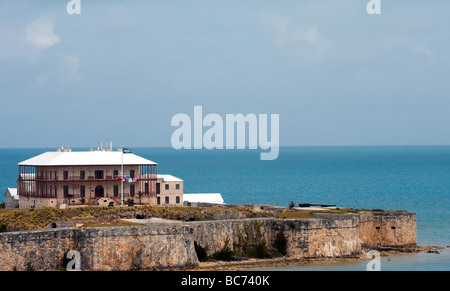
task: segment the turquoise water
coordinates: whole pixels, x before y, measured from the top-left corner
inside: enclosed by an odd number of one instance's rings
[[[260,161],[260,152],[255,150],[227,151],[176,151],[172,149],[133,148],[133,153],[145,157],[158,163],[158,173],[165,174],[169,173],[183,179],[185,193],[203,193],[220,192],[226,203],[259,203],[288,206],[289,202],[335,204],[341,207],[364,208],[378,208],[394,210],[406,209],[417,213],[418,245],[432,245],[445,246],[450,245],[450,146],[430,146],[424,147],[406,146],[402,147],[290,147],[281,148],[279,158],[274,161]],[[46,151],[46,149],[0,149],[0,190],[4,193],[7,187],[15,187],[18,169],[17,163]],[[450,269],[450,255],[444,250],[441,255],[431,254],[414,255],[415,259],[425,262],[435,260],[440,261],[426,269]],[[390,265],[405,269],[409,269],[405,265],[395,264],[390,260]]]

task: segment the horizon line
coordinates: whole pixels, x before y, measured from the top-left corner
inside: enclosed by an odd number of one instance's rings
[[[368,145],[352,145],[347,145],[283,145],[278,148],[323,148],[330,147],[334,148],[355,147],[446,147],[450,146],[450,144],[402,144]],[[0,147],[0,150],[15,149],[57,149],[62,147],[44,146],[39,146],[37,147]],[[130,148],[136,148],[159,149],[174,149],[170,146],[119,146],[113,148],[117,149],[125,147]],[[70,147],[68,146],[64,148],[73,149],[88,149],[92,148],[97,149],[97,147],[82,146],[78,146]],[[199,151],[204,150],[209,151],[220,150],[231,151],[228,149],[212,149],[210,150],[201,148],[203,149],[191,149],[191,151]],[[244,149],[233,149],[236,150],[251,150],[246,148]],[[258,149],[251,149],[252,151]],[[184,151],[182,150],[175,150],[178,151]]]

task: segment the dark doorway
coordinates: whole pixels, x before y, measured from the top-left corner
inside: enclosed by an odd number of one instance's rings
[[[104,189],[103,187],[99,185],[99,187],[98,185],[95,189],[95,197],[104,197]]]

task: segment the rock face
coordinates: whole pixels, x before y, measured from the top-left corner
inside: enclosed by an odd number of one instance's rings
[[[416,214],[409,212],[364,212],[359,215],[360,225],[360,235],[362,242],[368,245],[393,246],[405,246],[416,245]]]
[[[329,257],[342,257],[358,255],[361,251],[361,241],[359,237],[358,220],[352,217],[348,219],[315,219],[293,220],[286,220],[276,221],[273,229],[283,231],[288,239],[287,255],[291,256],[312,258]]]
[[[54,270],[61,267],[66,267],[62,264],[67,251],[74,250],[80,253],[81,270],[152,270],[185,268],[195,266],[198,262],[189,228],[182,226],[143,226],[141,227],[121,227],[80,229],[59,229],[28,232],[6,233],[0,235],[0,270],[24,270],[31,268],[37,270]]]
[[[173,224],[124,227],[86,228],[86,230],[67,228],[52,229],[37,231],[4,233],[0,233],[0,270],[24,270],[28,269],[43,270],[54,270],[66,266],[64,259],[68,251],[74,250],[80,253],[80,266],[82,270],[160,270],[190,268],[197,265],[198,261],[193,242],[207,248],[209,254],[222,249],[227,245],[232,248],[242,250],[263,241],[269,247],[273,246],[277,233],[283,232],[287,240],[287,256],[312,258],[321,257],[346,257],[360,254],[362,245],[395,246],[408,246],[416,244],[416,217],[414,213],[402,212],[368,212],[366,213],[342,215],[318,214],[312,219],[292,219],[280,220],[272,218],[254,218],[188,222]]]

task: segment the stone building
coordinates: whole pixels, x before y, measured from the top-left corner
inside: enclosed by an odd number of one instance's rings
[[[5,206],[6,210],[7,209],[19,208],[19,198],[17,194],[17,189],[15,188],[7,188],[4,198]]]
[[[131,153],[125,153],[121,148],[114,152],[111,148],[107,149],[74,152],[70,149],[59,149],[54,152],[47,152],[19,163],[19,173],[17,184],[20,208],[39,208],[44,206],[61,208],[73,205],[88,205],[111,206],[121,205],[122,200],[126,206],[127,202],[133,200],[135,204],[157,205],[157,164],[151,161]],[[182,204],[182,185],[179,195]]]
[[[183,180],[178,178],[171,175],[162,175],[158,174],[157,177],[156,191],[157,195],[157,205],[166,206],[183,206]]]

